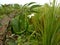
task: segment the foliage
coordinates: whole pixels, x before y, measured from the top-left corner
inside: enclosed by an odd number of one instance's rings
[[[58,5],[57,7],[55,4],[55,0],[53,0],[52,4],[51,5],[45,4],[43,5],[39,5],[35,4],[35,2],[28,3],[22,6],[22,5],[15,4],[13,5],[15,6],[11,5],[6,6],[8,5],[2,5],[2,7],[0,7],[1,11],[0,10],[0,15],[3,15],[1,14],[5,15],[4,14],[7,15],[7,16],[15,10],[19,12],[19,14],[18,12],[16,17],[11,20],[13,21],[10,21],[10,29],[12,32],[12,34],[18,35],[18,39],[17,37],[16,41],[18,44],[19,45],[60,45],[60,6]],[[15,43],[13,39],[11,41],[10,39],[8,43],[10,43],[10,45],[14,45],[16,44],[12,44],[12,41]],[[29,17],[30,15],[31,17],[32,18]]]

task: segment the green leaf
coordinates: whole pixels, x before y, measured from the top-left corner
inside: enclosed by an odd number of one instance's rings
[[[37,2],[31,2],[26,6],[29,6],[36,3]]]

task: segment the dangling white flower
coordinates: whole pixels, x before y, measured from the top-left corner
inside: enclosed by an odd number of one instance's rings
[[[29,19],[30,18],[35,15],[33,14],[35,13],[30,14],[32,15],[28,15]]]

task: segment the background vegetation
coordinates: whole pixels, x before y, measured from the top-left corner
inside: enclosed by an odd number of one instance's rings
[[[28,3],[24,5],[13,4],[3,5],[0,6],[0,19],[1,21],[4,17],[8,16],[11,20],[9,22],[7,29],[6,28],[7,32],[5,42],[6,45],[60,45],[60,4],[58,5],[55,4],[55,0],[53,0],[53,1],[49,6],[48,4],[40,5],[35,4],[35,2]],[[11,16],[12,18],[14,14],[15,15],[14,18],[11,19]],[[1,23],[0,26],[2,26]]]

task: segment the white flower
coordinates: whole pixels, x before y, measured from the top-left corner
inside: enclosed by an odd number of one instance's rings
[[[35,13],[30,14],[32,15],[28,15],[29,19],[30,18],[35,15],[33,14]]]

